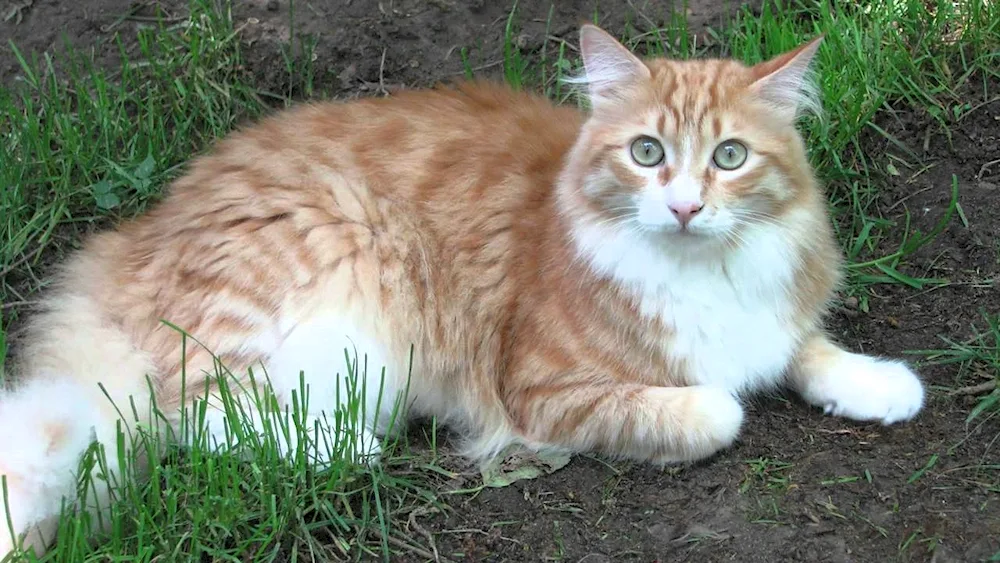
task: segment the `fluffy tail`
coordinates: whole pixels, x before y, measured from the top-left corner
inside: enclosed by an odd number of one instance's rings
[[[62,506],[105,510],[110,504],[110,480],[118,476],[118,432],[134,433],[136,422],[150,422],[150,395],[147,377],[153,373],[146,355],[134,348],[124,333],[103,320],[96,307],[83,296],[66,294],[50,301],[48,311],[36,315],[22,345],[13,385],[0,392],[0,475],[7,485],[0,493],[0,561],[13,551],[19,539],[40,556],[53,538]],[[102,445],[106,466],[94,465],[91,474],[102,473],[101,478],[80,479],[81,460],[94,444]],[[87,484],[85,506],[81,506],[80,485]]]
[[[12,550],[16,537],[26,534],[25,547],[33,547],[39,555],[51,538],[64,500],[73,501],[76,497],[76,477],[82,456],[94,440],[103,415],[97,406],[85,399],[87,392],[81,385],[66,380],[37,378],[0,397],[0,474],[5,479],[4,496],[5,513],[0,521],[0,559]]]

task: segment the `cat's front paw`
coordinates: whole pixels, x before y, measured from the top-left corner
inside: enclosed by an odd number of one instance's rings
[[[924,386],[916,374],[902,362],[880,359],[858,354],[844,353],[810,382],[809,388],[803,395],[812,403],[823,408],[825,413],[861,421],[877,420],[887,425],[913,419],[923,407],[925,395]]]

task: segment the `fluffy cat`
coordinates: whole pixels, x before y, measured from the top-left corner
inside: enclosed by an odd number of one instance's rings
[[[484,459],[512,443],[663,463],[701,459],[734,443],[744,419],[739,396],[785,385],[830,414],[888,424],[913,418],[924,404],[921,380],[904,363],[850,353],[824,335],[821,319],[840,277],[841,256],[795,120],[802,111],[818,107],[807,73],[820,39],[753,67],[730,60],[641,60],[604,31],[587,24],[579,35],[590,109],[587,113],[498,85],[477,83],[344,103],[311,103],[283,112],[223,140],[170,187],[164,200],[143,216],[92,238],[67,264],[21,343],[18,381],[0,397],[0,474],[6,475],[13,529],[41,552],[64,497],[72,500],[78,461],[93,440],[113,448],[120,405],[134,405],[141,422],[153,388],[159,409],[177,421],[182,400],[204,393],[216,356],[237,375],[263,365],[278,395],[287,401],[303,370],[314,412],[335,410],[346,349],[366,358],[370,381],[385,367],[384,397],[396,397],[408,384],[408,415],[431,415],[464,431],[468,456]],[[369,393],[367,426],[359,437],[374,457],[388,408],[377,409]],[[184,330],[208,349],[190,344],[182,367],[182,336],[164,320]],[[11,537],[1,537],[0,556],[12,549]],[[219,430],[223,412],[208,416]]]

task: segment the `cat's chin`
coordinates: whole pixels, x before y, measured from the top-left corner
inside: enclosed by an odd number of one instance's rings
[[[682,231],[668,232],[664,231],[656,233],[646,233],[645,245],[661,255],[698,261],[706,259],[713,260],[725,253],[727,249],[732,247],[724,239],[711,234],[702,232]]]
[[[721,246],[725,244],[725,238],[715,231],[703,228],[697,228],[693,229],[674,225],[667,225],[656,228],[647,228],[644,232],[647,236],[655,241],[665,243],[694,245],[699,247],[716,245]]]
[[[672,228],[664,231],[667,235],[671,236],[680,237],[686,239],[700,239],[711,238],[711,233],[701,230],[695,230],[688,228]]]

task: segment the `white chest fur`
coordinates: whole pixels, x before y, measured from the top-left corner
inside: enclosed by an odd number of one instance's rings
[[[574,234],[581,253],[595,269],[620,281],[635,292],[643,315],[657,318],[675,334],[664,346],[669,356],[685,362],[689,383],[718,385],[736,391],[747,391],[774,384],[781,377],[794,351],[795,338],[788,319],[793,307],[789,295],[797,259],[789,235],[772,227],[743,235],[744,244],[738,252],[707,251],[687,252],[678,257],[630,234],[592,227],[581,227]]]

